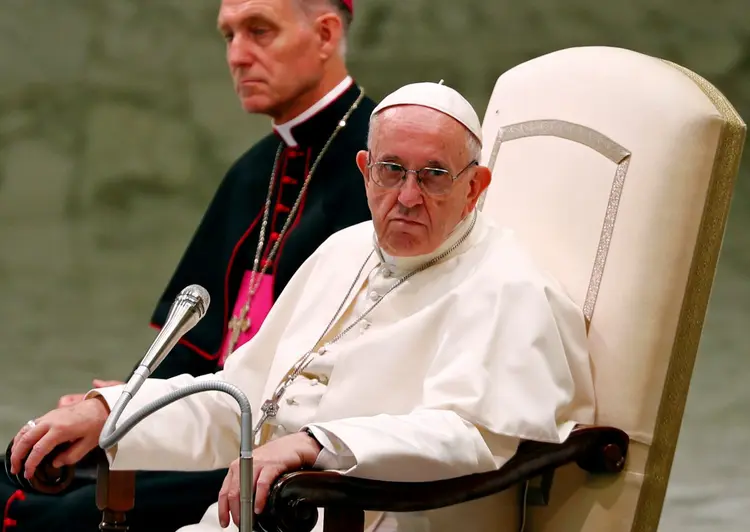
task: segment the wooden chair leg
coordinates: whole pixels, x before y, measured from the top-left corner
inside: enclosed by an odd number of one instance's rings
[[[127,512],[134,508],[135,496],[135,471],[110,471],[106,457],[102,457],[98,463],[97,474],[96,502],[98,509],[102,511],[102,520],[98,530],[105,532],[125,532],[129,530],[126,520]]]
[[[365,519],[364,516],[364,511],[344,508],[326,508],[324,516],[324,532],[364,532]]]

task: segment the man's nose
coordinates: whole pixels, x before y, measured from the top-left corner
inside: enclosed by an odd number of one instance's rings
[[[227,43],[227,60],[230,67],[237,68],[251,65],[254,61],[255,56],[252,49],[252,45],[240,34],[233,36],[231,41]]]
[[[411,208],[423,203],[423,193],[417,181],[417,179],[410,171],[406,177],[405,181],[400,188],[398,200],[401,204],[408,208]]]

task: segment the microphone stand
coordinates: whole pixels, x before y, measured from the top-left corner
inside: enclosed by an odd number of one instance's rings
[[[241,411],[240,454],[239,474],[240,478],[240,532],[252,532],[254,519],[252,482],[253,476],[253,460],[252,455],[253,437],[252,410],[249,401],[244,393],[237,387],[229,383],[217,380],[215,381],[204,381],[192,384],[171,392],[164,396],[155,400],[141,408],[116,428],[116,424],[132,397],[131,393],[125,389],[119,397],[107,419],[100,435],[99,446],[106,451],[115,445],[138,423],[153,413],[178,400],[193,394],[205,391],[219,391],[231,395],[238,403]]]
[[[129,402],[146,380],[176,344],[180,338],[204,316],[210,303],[210,297],[207,291],[199,285],[190,285],[181,291],[169,311],[163,328],[139,365],[132,373],[120,396],[108,416],[99,438],[99,446],[105,451],[117,444],[135,425],[156,411],[184,397],[204,391],[219,391],[231,395],[239,405],[241,413],[240,450],[240,532],[252,532],[254,519],[252,482],[253,476],[253,460],[252,456],[253,438],[252,409],[246,395],[237,387],[229,383],[217,380],[198,382],[172,392],[142,407],[117,428],[117,423]]]

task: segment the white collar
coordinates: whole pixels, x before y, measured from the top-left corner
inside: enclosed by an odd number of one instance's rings
[[[437,249],[430,253],[421,255],[405,257],[398,257],[392,256],[383,251],[379,245],[377,240],[377,236],[373,233],[373,238],[375,249],[380,258],[383,265],[387,267],[392,274],[407,272],[412,270],[440,255],[446,251],[463,237],[465,233],[470,227],[473,217],[479,215],[478,211],[474,209],[458,223],[445,240]]]
[[[309,119],[338,98],[349,88],[353,81],[350,75],[340,82],[340,83],[314,104],[296,117],[282,124],[272,124],[275,131],[280,135],[287,146],[292,147],[296,147],[297,143],[292,134],[292,129]]]

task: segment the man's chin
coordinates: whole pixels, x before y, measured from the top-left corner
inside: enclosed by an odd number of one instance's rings
[[[385,240],[381,242],[381,246],[386,253],[395,257],[408,257],[421,255],[429,252],[425,249],[424,242],[425,239],[423,235],[418,235],[416,231],[391,231]]]
[[[268,114],[272,106],[268,99],[259,95],[250,95],[246,96],[240,94],[239,97],[241,106],[245,112],[252,114]]]

